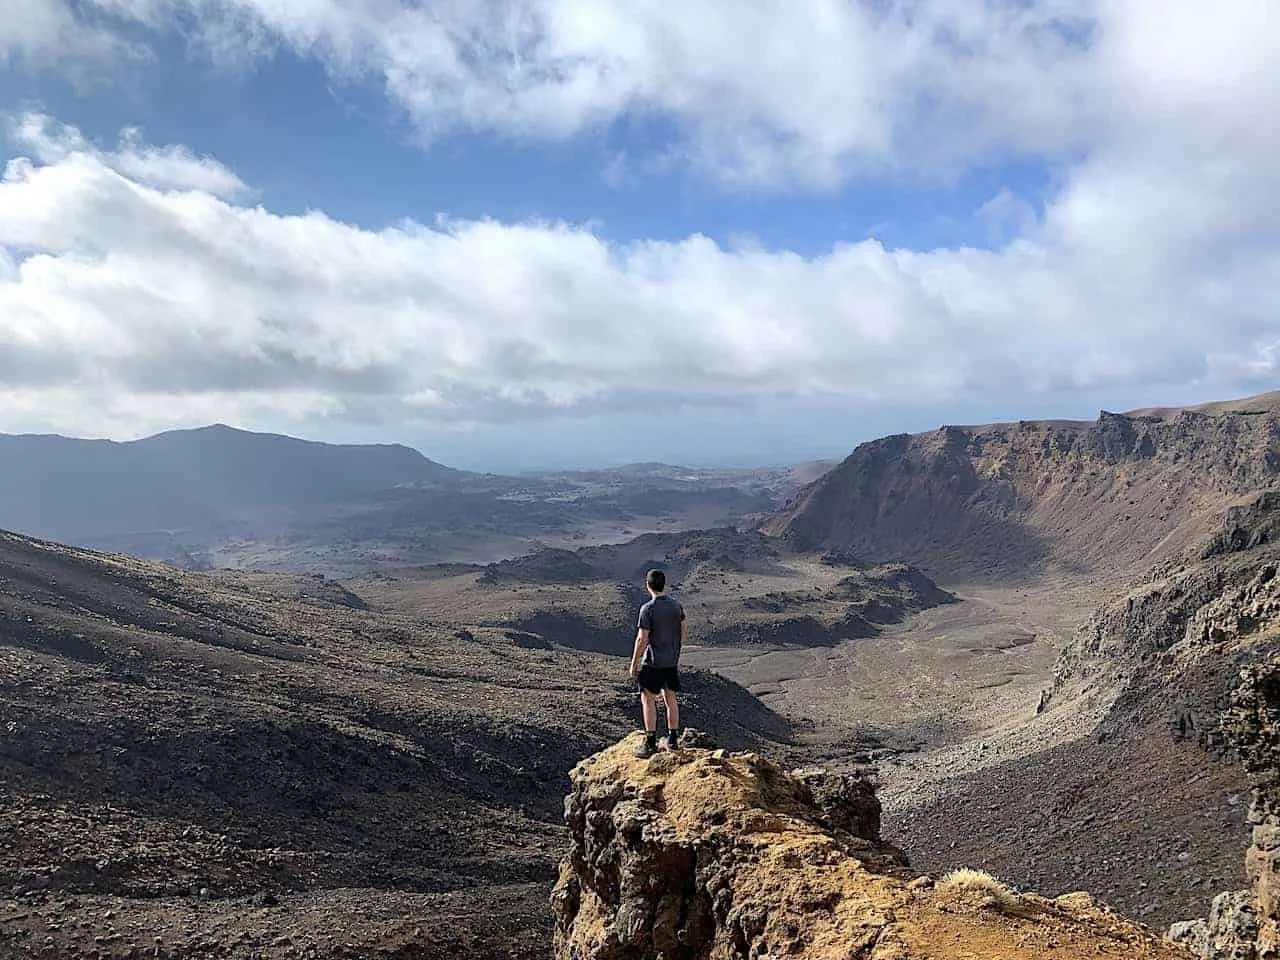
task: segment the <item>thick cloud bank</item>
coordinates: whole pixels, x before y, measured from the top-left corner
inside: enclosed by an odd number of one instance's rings
[[[369,231],[319,215],[281,216],[261,207],[232,170],[179,146],[151,146],[134,130],[105,146],[38,114],[10,118],[18,153],[0,187],[0,428],[38,416],[63,430],[91,431],[185,420],[325,416],[404,421],[480,421],[653,403],[715,402],[774,394],[812,393],[920,403],[975,389],[1013,393],[1120,385],[1273,384],[1280,346],[1280,130],[1269,115],[1280,94],[1280,28],[1267,2],[987,3],[813,3],[813,18],[793,16],[793,4],[688,3],[623,5],[583,0],[419,6],[372,0],[86,0],[102,9],[91,27],[53,2],[33,6],[44,18],[0,29],[0,54],[33,59],[73,42],[108,57],[124,47],[112,23],[157,30],[180,19],[207,50],[251,60],[283,44],[323,60],[335,73],[376,74],[429,132],[464,126],[539,138],[568,136],[640,110],[674,120],[689,160],[716,176],[788,188],[844,181],[869,168],[913,170],[1011,151],[1058,159],[1060,182],[1045,208],[1034,211],[1008,192],[992,198],[984,214],[1004,220],[1013,238],[998,249],[887,250],[874,241],[836,247],[819,257],[723,247],[703,237],[610,246],[582,225],[463,221]]]

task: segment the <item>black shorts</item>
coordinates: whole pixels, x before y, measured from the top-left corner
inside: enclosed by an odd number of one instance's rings
[[[680,688],[678,669],[674,667],[657,667],[649,665],[641,666],[638,677],[638,683],[641,688],[655,695],[665,689],[675,692],[679,692]]]

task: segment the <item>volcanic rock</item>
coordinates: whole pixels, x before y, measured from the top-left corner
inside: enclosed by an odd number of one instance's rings
[[[1245,862],[1251,889],[1223,893],[1214,898],[1209,919],[1177,923],[1169,930],[1169,937],[1187,946],[1200,960],[1274,960],[1280,956],[1280,847],[1280,656],[1272,656],[1268,661],[1245,668],[1223,723],[1248,774],[1252,796],[1249,820],[1254,824]]]
[[[789,773],[759,754],[693,749],[664,752],[647,761],[633,757],[634,736],[580,763],[571,773],[572,790],[564,807],[572,844],[552,897],[556,960],[718,960],[790,956],[819,960],[993,957],[1022,960],[1052,956],[1070,960],[1087,957],[1185,958],[1181,949],[1106,910],[1082,893],[1052,899],[1015,893],[992,881],[998,897],[971,886],[923,881],[909,868],[905,855],[878,837],[879,806],[869,785],[816,770]]]

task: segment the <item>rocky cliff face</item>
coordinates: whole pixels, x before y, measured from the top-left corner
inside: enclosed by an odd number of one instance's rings
[[[1250,820],[1253,825],[1251,845],[1246,854],[1246,871],[1253,885],[1253,904],[1258,924],[1256,950],[1259,960],[1269,960],[1280,955],[1280,662],[1279,658],[1245,670],[1227,721],[1250,780],[1252,797]]]
[[[1266,491],[1233,511],[1219,531],[1181,559],[1162,563],[1083,624],[1058,661],[1054,683],[1055,691],[1094,691],[1110,714],[1104,729],[1168,724],[1179,738],[1197,740],[1214,754],[1225,757],[1228,743],[1219,721],[1239,680],[1240,669],[1280,653],[1280,546],[1272,535],[1280,526],[1280,496]]]
[[[1024,742],[1034,743],[1039,730],[1072,726],[1081,733],[1075,742],[1012,758],[955,779],[947,797],[899,814],[897,821],[920,863],[938,867],[966,863],[986,867],[1034,888],[1056,892],[1078,885],[1104,896],[1136,917],[1163,924],[1207,911],[1214,893],[1245,885],[1243,815],[1249,784],[1231,746],[1230,724],[1223,721],[1242,670],[1280,656],[1280,549],[1273,532],[1280,528],[1280,498],[1267,491],[1231,513],[1228,524],[1175,561],[1164,562],[1085,622],[1061,654],[1054,681]],[[1248,919],[1228,896],[1216,905],[1217,928],[1248,927]]]
[[[556,922],[555,953],[558,960],[722,960],[790,956],[821,960],[998,957],[1014,960],[1097,957],[1182,958],[1187,954],[1099,906],[1085,893],[1051,899],[1017,894],[981,875],[939,883],[913,874],[901,852],[879,840],[879,804],[868,783],[815,770],[787,772],[755,754],[690,748],[644,761],[633,758],[631,738],[579,764],[571,774],[572,790],[564,808],[572,842],[552,898]]]
[[[1274,960],[1280,956],[1280,656],[1263,663],[1253,665],[1241,671],[1241,681],[1234,694],[1232,706],[1224,718],[1224,723],[1250,779],[1252,835],[1244,860],[1251,889],[1224,893],[1215,898],[1208,919],[1174,924],[1169,936],[1187,946],[1201,960]]]
[[[921,565],[929,574],[950,579],[1024,578],[1050,569],[1114,571],[1175,554],[1197,542],[1237,498],[1275,484],[1280,466],[1280,406],[1274,396],[1206,410],[1155,411],[1128,415],[1104,413],[1094,422],[1026,422],[979,427],[948,427],[916,436],[899,435],[863,444],[838,467],[808,488],[763,528],[805,548],[847,549],[873,560],[902,559]]]

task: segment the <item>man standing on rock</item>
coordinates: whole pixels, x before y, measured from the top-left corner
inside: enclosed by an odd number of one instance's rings
[[[686,636],[685,612],[678,602],[665,594],[666,580],[663,570],[653,569],[646,574],[646,586],[651,599],[641,607],[630,673],[639,686],[646,735],[644,741],[636,750],[637,757],[648,758],[658,750],[656,697],[661,694],[664,700],[668,730],[665,745],[672,750],[677,749],[679,734],[679,709],[676,696],[680,689],[678,667],[681,649]]]

